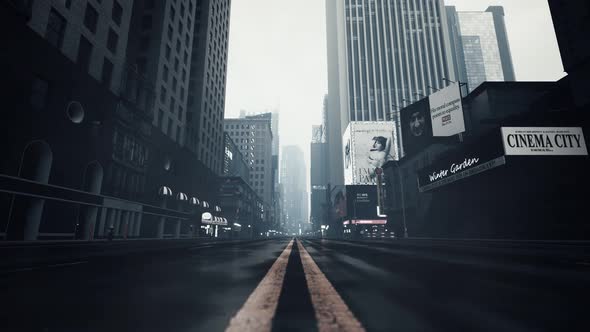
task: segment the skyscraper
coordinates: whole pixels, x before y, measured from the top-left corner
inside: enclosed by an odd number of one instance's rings
[[[159,129],[178,144],[183,146],[183,138],[186,127],[187,93],[189,82],[188,72],[190,71],[195,15],[195,1],[182,1],[168,0],[164,1],[142,0],[136,0],[133,11],[132,24],[132,37],[129,43],[129,54],[131,63],[136,63],[139,71],[143,73],[156,84],[156,96],[153,113],[153,125]]]
[[[515,75],[505,25],[503,7],[497,6],[489,7],[486,11],[480,12],[474,11],[466,12],[456,11],[455,7],[450,6],[446,8],[447,12],[449,28],[451,32],[451,42],[453,49],[453,59],[459,80],[463,82],[467,82],[469,91],[473,90],[482,83],[486,81],[515,81]]]
[[[380,1],[360,0],[328,0],[328,9],[334,9],[336,14],[328,13],[328,40],[329,94],[337,93],[339,98],[329,97],[329,102],[338,99],[340,112],[340,130],[346,127],[350,121],[378,121],[388,119],[395,108],[403,107],[429,94],[432,89],[440,89],[446,85],[443,79],[455,80],[455,70],[451,61],[452,51],[443,0],[384,0]],[[337,82],[337,89],[329,88]],[[336,44],[332,39],[336,37]]]
[[[296,232],[297,230],[306,226],[308,222],[308,198],[306,190],[306,169],[304,160],[303,151],[297,146],[284,146],[282,150],[281,169],[281,183],[284,187],[283,200],[283,207],[285,210],[285,224],[287,230],[291,232]]]
[[[225,98],[230,14],[231,0],[196,0],[196,6],[192,47],[191,69],[189,74],[190,84],[188,88],[188,102],[186,146],[195,153],[202,162],[216,173],[220,174],[223,162],[223,125],[225,105]]]
[[[231,119],[225,119],[224,124],[225,130],[234,141],[250,168],[250,177],[249,182],[259,196],[263,198],[267,211],[272,205],[272,191],[273,187],[272,174],[272,147],[273,135],[271,129],[271,113],[248,116],[243,118]]]

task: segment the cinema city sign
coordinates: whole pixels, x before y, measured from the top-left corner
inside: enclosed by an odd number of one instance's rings
[[[501,127],[505,155],[588,155],[587,149],[583,133],[582,128],[578,127]]]

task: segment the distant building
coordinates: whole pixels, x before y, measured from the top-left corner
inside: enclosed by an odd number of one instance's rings
[[[453,56],[454,66],[457,71],[457,76],[460,81],[468,83],[468,90],[472,91],[485,81],[516,81],[504,18],[504,9],[500,6],[493,6],[482,12],[472,11],[467,12],[457,11],[453,5],[446,8],[450,33],[450,39],[453,50]]]
[[[272,205],[272,192],[274,186],[272,176],[272,148],[273,134],[271,129],[272,117],[272,113],[265,113],[265,114],[246,116],[242,118],[224,120],[224,129],[229,135],[238,147],[250,169],[250,177],[249,182],[258,195],[262,197],[268,211]]]
[[[222,174],[223,177],[239,177],[243,179],[248,184],[250,177],[250,168],[243,155],[239,148],[228,133],[226,131],[224,134],[224,158]]]
[[[240,238],[246,238],[257,237],[260,233],[268,231],[264,224],[264,203],[260,197],[245,180],[240,177],[230,176],[223,176],[220,182],[219,194],[218,199],[225,216],[229,220],[229,225],[232,229],[232,236]]]
[[[283,196],[283,208],[285,212],[285,223],[288,231],[295,232],[306,227],[309,221],[308,208],[308,197],[306,189],[306,170],[303,152],[298,146],[284,146],[282,150],[281,169],[281,183],[284,189]]]
[[[350,0],[327,0],[328,64],[328,127],[329,145],[342,146],[341,137],[350,121],[380,121],[398,119],[395,110],[422,98],[434,89],[440,89],[448,84],[442,79],[455,80],[455,71],[452,60],[452,51],[446,13],[443,0],[432,0],[418,1],[404,0],[388,2],[387,7],[376,1],[359,2]],[[335,123],[337,116],[332,113],[339,112],[340,122],[340,137],[332,129],[339,126]]]
[[[321,125],[312,127],[312,140],[310,146],[310,186],[311,190],[310,199],[310,219],[314,231],[318,231],[321,225],[328,225],[328,219],[327,193],[328,187],[328,164],[327,145],[324,133],[324,126]]]

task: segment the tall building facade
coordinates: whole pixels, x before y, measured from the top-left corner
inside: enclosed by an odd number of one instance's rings
[[[459,80],[468,84],[468,90],[472,91],[485,81],[514,81],[515,77],[513,64],[505,26],[503,7],[497,6],[490,7],[485,11],[481,12],[473,11],[466,12],[456,11],[455,6],[447,6],[447,12],[449,28],[451,32],[451,44],[453,48],[453,59]]]
[[[273,187],[272,174],[272,144],[273,136],[271,128],[271,113],[248,116],[243,118],[229,119],[224,119],[224,128],[234,142],[238,147],[250,169],[250,177],[249,182],[259,196],[261,196],[268,210],[272,205],[272,191]]]
[[[32,1],[31,18],[28,24],[31,29],[43,37],[72,61],[81,65],[88,73],[92,77],[106,85],[115,94],[119,93],[122,75],[124,69],[130,22],[134,0],[91,1],[87,0],[70,1]]]
[[[328,219],[327,193],[328,187],[328,162],[327,147],[325,129],[323,125],[312,126],[312,140],[310,146],[310,186],[311,190],[310,201],[310,221],[314,231],[318,231],[321,225],[328,225]]]
[[[186,146],[196,154],[203,164],[218,174],[222,172],[223,156],[223,122],[224,118],[227,65],[231,0],[196,0],[196,5],[193,40],[192,39],[191,68],[189,76],[190,84],[188,88],[188,102]]]
[[[156,86],[156,95],[153,113],[153,125],[179,145],[183,145],[183,139],[186,128],[187,94],[189,82],[188,72],[190,71],[195,14],[195,0],[183,1],[168,0],[164,1],[142,0],[136,0],[132,20],[132,36],[129,43],[129,56],[130,62],[136,64],[139,71],[145,74]]]
[[[280,172],[281,176],[281,183],[283,186],[283,208],[285,212],[285,227],[287,231],[295,232],[306,227],[308,223],[308,196],[306,190],[306,177],[307,177],[303,151],[297,146],[283,146],[282,151],[281,168]]]
[[[389,119],[399,119],[394,110],[417,101],[434,89],[439,89],[447,85],[443,79],[455,80],[455,69],[451,60],[452,52],[445,8],[442,0],[389,0],[383,1],[361,0],[328,0],[327,9],[335,12],[327,12],[328,30],[328,42],[329,94],[338,94],[328,98],[329,107],[340,108],[340,136],[350,121],[381,121]],[[336,105],[330,105],[336,100]]]

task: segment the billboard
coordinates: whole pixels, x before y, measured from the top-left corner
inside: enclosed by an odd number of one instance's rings
[[[420,151],[428,145],[432,143],[432,120],[431,120],[429,103],[427,97],[406,107],[401,110],[401,125],[402,139],[405,155],[411,155]]]
[[[437,160],[430,165],[417,171],[419,192],[425,192],[437,188],[506,164],[506,160],[501,147],[495,139],[495,143],[485,144],[478,144],[466,149],[457,150],[444,157]]]
[[[347,128],[343,136],[343,150],[345,185],[372,185],[376,184],[376,178],[375,169],[383,166],[386,162],[397,159],[395,139],[396,135],[394,122],[351,122]]]
[[[344,224],[348,221],[353,224],[362,223],[363,220],[368,224],[383,224],[386,222],[384,217],[378,215],[378,201],[377,186],[373,185],[354,185],[352,186],[346,186],[346,193],[347,217]]]
[[[465,132],[464,116],[460,88],[459,84],[454,83],[440,90],[435,93],[430,95],[428,99],[430,108],[430,113],[432,125],[432,135],[436,137],[446,137],[455,135],[460,133]]]
[[[341,185],[337,185],[330,189],[330,210],[331,208],[330,214],[331,222],[336,222],[341,220],[347,215],[346,196],[346,187]]]
[[[557,156],[572,155],[588,155],[587,147],[585,142],[582,128],[578,127],[502,127],[501,129],[505,155],[553,155]]]

